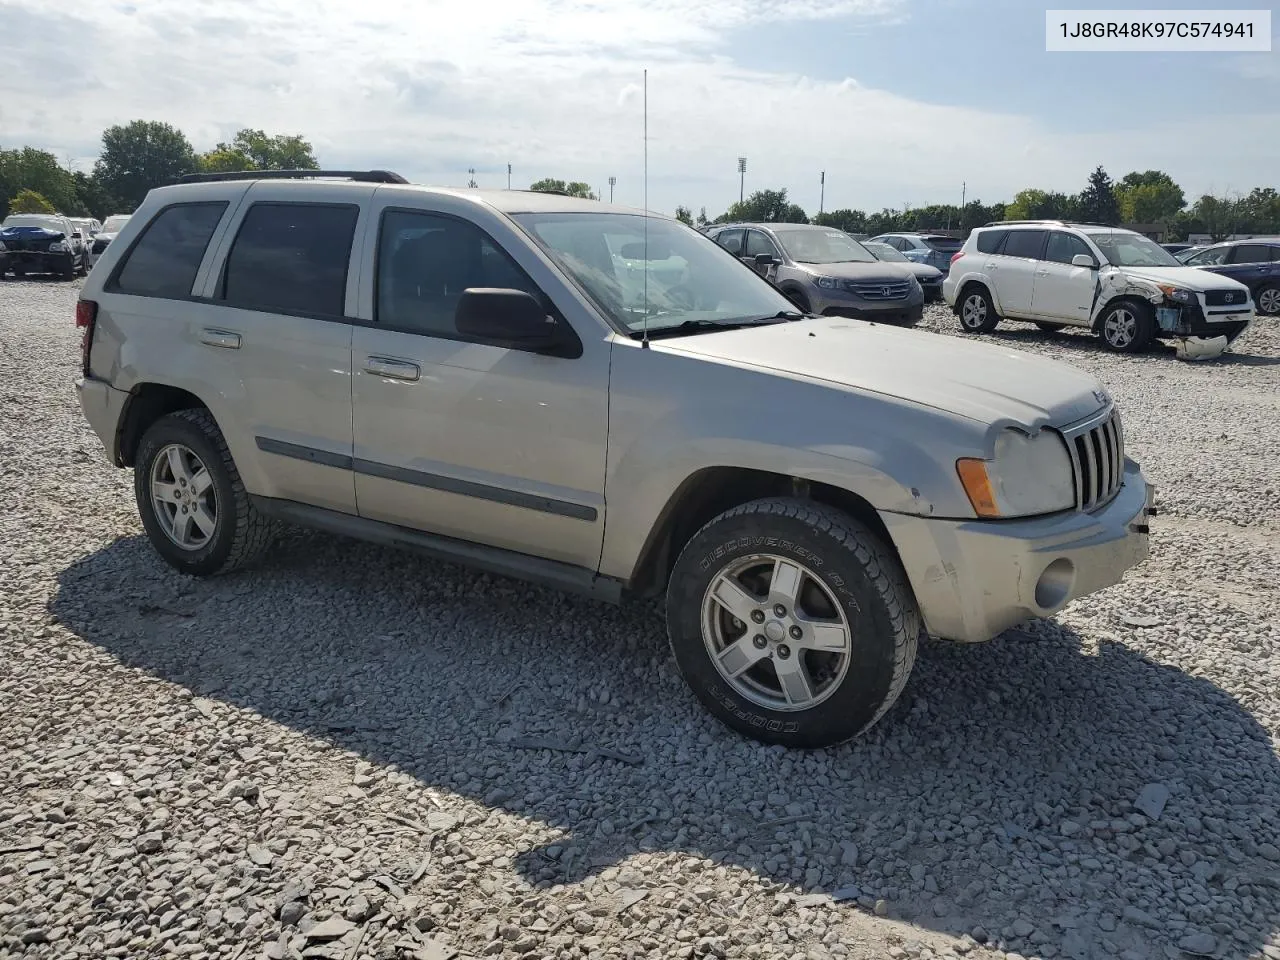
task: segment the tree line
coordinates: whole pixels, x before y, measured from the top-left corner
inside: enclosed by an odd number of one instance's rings
[[[729,222],[769,222],[812,223],[867,235],[947,229],[967,231],[991,221],[1022,219],[1063,219],[1111,225],[1130,224],[1162,224],[1170,239],[1203,233],[1218,239],[1234,234],[1280,234],[1280,194],[1272,187],[1256,187],[1244,196],[1222,197],[1205,194],[1189,205],[1183,190],[1165,171],[1135,171],[1114,182],[1100,165],[1090,176],[1084,189],[1076,195],[1030,188],[1018,192],[1010,202],[987,204],[975,199],[963,205],[937,204],[917,208],[883,209],[875,214],[848,208],[822,212],[810,218],[802,208],[790,200],[786,188],[759,190],[711,220],[704,206],[696,218],[689,207],[677,206],[675,217],[692,226]]]
[[[140,120],[107,128],[102,135],[102,150],[90,174],[64,168],[52,153],[32,147],[0,149],[0,218],[11,213],[59,212],[71,216],[90,216],[101,219],[114,213],[131,213],[142,201],[148,191],[189,173],[282,169],[320,169],[311,144],[299,135],[269,135],[261,130],[243,129],[229,142],[221,142],[207,152],[197,153],[184,133],[167,123]]]
[[[696,218],[689,207],[677,206],[675,217],[691,225],[742,221],[813,223],[862,234],[945,229],[968,230],[997,219],[1065,219],[1117,225],[1123,223],[1162,224],[1171,239],[1202,232],[1217,239],[1233,234],[1280,234],[1280,195],[1273,187],[1256,187],[1247,194],[1227,197],[1204,194],[1190,204],[1181,187],[1163,170],[1134,171],[1115,182],[1099,165],[1078,195],[1030,188],[1019,191],[1011,201],[986,204],[976,199],[960,205],[944,204],[871,212],[845,208],[823,212],[811,217],[788,197],[786,188],[758,190],[711,220],[704,206]],[[113,213],[132,213],[149,191],[187,173],[285,169],[320,169],[312,146],[303,136],[246,129],[200,154],[180,130],[164,122],[137,120],[104,130],[101,152],[90,173],[66,169],[51,152],[28,146],[0,150],[0,217],[12,212],[55,212],[101,219]],[[533,182],[529,189],[597,199],[587,182],[546,178]]]

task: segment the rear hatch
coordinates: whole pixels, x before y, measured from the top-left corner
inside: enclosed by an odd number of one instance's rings
[[[944,274],[948,273],[953,255],[961,250],[964,241],[944,236],[926,235],[920,238],[930,250],[925,262],[939,270]]]

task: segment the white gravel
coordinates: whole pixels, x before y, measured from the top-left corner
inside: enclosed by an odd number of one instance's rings
[[[79,342],[72,321],[76,284],[8,282],[0,295],[0,957],[585,957],[883,958],[888,957],[1280,957],[1280,328],[1263,320],[1226,360],[1190,366],[1163,352],[1131,359],[1104,354],[1092,337],[1007,325],[987,340],[1069,360],[1100,375],[1121,403],[1130,447],[1161,489],[1150,562],[1121,585],[984,646],[928,645],[898,706],[865,740],[809,754],[759,746],[727,732],[698,708],[673,671],[657,608],[634,604],[618,609],[331,537],[298,532],[257,569],[220,580],[188,581],[164,566],[140,534],[129,473],[111,468],[73,400]],[[946,309],[931,307],[925,325],[957,334]]]

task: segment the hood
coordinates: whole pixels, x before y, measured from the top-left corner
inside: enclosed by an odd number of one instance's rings
[[[901,281],[915,274],[907,264],[874,261],[869,263],[857,262],[841,262],[822,264],[797,263],[797,267],[816,276],[823,276],[862,281]]]
[[[22,238],[32,240],[50,240],[65,237],[64,232],[37,226],[21,225],[0,228],[0,238]]]
[[[1073,366],[991,344],[855,320],[821,318],[696,335],[662,342],[663,348],[712,360],[794,374],[893,397],[956,414],[984,424],[1013,423],[1035,430],[1044,425],[1061,426],[1085,418],[1111,401],[1096,378]]]
[[[898,265],[907,269],[921,281],[931,281],[941,279],[943,273],[937,268],[925,263],[912,263],[899,263]]]
[[[1182,266],[1159,268],[1125,267],[1116,269],[1128,276],[1147,280],[1157,284],[1165,284],[1199,292],[1211,289],[1248,289],[1245,285],[1231,278],[1209,272],[1199,268]]]

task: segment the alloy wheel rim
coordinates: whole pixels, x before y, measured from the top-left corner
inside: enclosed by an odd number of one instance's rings
[[[218,516],[218,503],[211,473],[197,454],[184,444],[168,444],[153,457],[149,479],[149,488],[154,514],[161,528],[172,543],[184,550],[197,551],[208,545],[216,532]]]
[[[1118,348],[1128,347],[1136,337],[1137,319],[1131,311],[1121,308],[1113,311],[1109,314],[1105,322],[1105,334],[1109,343]]]
[[[966,327],[975,328],[980,325],[985,319],[987,312],[985,300],[977,295],[972,295],[965,299],[962,309],[962,321]]]
[[[849,669],[853,634],[847,617],[829,589],[812,570],[792,560],[772,554],[756,554],[733,561],[713,577],[702,601],[702,633],[706,649],[720,677],[742,696],[761,707],[782,713],[809,710],[827,700],[839,687]]]
[[[1260,311],[1267,314],[1274,314],[1280,311],[1280,290],[1272,288],[1262,291],[1259,297],[1258,306]]]

